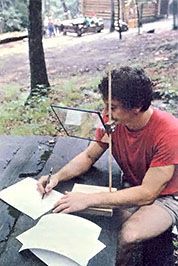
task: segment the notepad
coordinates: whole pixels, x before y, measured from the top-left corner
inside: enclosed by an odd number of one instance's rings
[[[63,194],[53,190],[52,190],[50,194],[45,196],[42,200],[42,198],[41,192],[37,191],[37,180],[36,180],[32,178],[28,177],[0,191],[0,199],[1,199],[10,205],[27,215],[34,219],[38,218],[42,215],[53,209],[54,205],[61,196],[62,198]]]

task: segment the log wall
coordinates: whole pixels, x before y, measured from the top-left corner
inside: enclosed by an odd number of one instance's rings
[[[84,16],[95,16],[100,17],[104,19],[110,19],[111,15],[111,1],[109,0],[81,0],[80,2],[81,6],[81,10]],[[157,0],[157,3],[153,2],[144,3],[142,7],[142,15],[143,21],[145,20],[149,20],[150,17],[150,21],[157,18],[158,16],[159,18],[160,13],[165,14],[168,8],[168,1],[170,0]],[[119,2],[122,3],[122,12],[120,16],[121,18],[127,22],[128,22],[129,19],[137,18],[136,6],[132,3],[130,4],[129,5],[127,0],[123,0]],[[114,0],[115,8],[115,16],[117,20],[118,14],[118,1]]]

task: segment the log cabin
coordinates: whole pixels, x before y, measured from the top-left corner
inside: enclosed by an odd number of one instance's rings
[[[168,15],[169,4],[169,0],[154,0],[150,1],[146,1],[140,2],[139,1],[138,8],[141,18],[142,23],[155,21],[163,17]],[[104,19],[105,20],[109,20],[111,17],[111,0],[80,0],[81,12],[84,16],[96,16]],[[115,20],[119,19],[118,18],[118,14],[119,12],[119,17],[124,21],[129,24],[130,27],[134,27],[136,26],[137,14],[137,10],[136,1],[134,0],[113,0],[114,4]],[[119,9],[118,5],[120,5]]]

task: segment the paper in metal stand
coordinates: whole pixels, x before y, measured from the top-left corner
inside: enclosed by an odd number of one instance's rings
[[[106,131],[106,127],[101,115],[98,111],[82,109],[63,106],[55,105],[51,105],[51,107],[59,123],[59,129],[58,127],[59,132],[60,132],[70,137],[89,140],[90,141],[96,141],[95,136],[95,132],[98,127],[102,128],[105,132]]]

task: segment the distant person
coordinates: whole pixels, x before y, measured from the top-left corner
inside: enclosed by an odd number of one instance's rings
[[[45,17],[43,23],[43,36],[47,36],[48,32],[48,17]]]
[[[53,20],[50,18],[48,22],[48,33],[49,37],[55,36],[55,30]]]
[[[64,196],[55,203],[54,212],[70,213],[83,210],[89,207],[110,206],[120,208],[123,212],[123,224],[119,236],[119,253],[117,259],[116,265],[120,266],[129,265],[132,255],[132,251],[135,244],[148,239],[156,237],[178,222],[178,201],[175,196],[178,195],[178,119],[168,113],[152,107],[151,103],[153,91],[153,86],[152,82],[142,69],[127,67],[122,67],[117,70],[112,70],[112,99],[111,103],[112,111],[112,118],[115,122],[115,130],[112,134],[112,152],[115,159],[123,172],[123,189],[113,192],[105,192],[88,194],[82,193],[66,192]],[[58,183],[78,176],[87,171],[102,155],[108,149],[108,143],[92,142],[86,149],[72,160],[60,170],[52,176],[51,180],[48,186],[44,189],[45,182],[48,176],[42,176],[38,182],[38,188],[43,194],[45,190],[48,194]],[[107,122],[108,118],[108,77],[104,77],[99,85],[99,89],[101,93],[105,106],[103,119]],[[96,140],[108,139],[106,133],[102,130],[98,128],[96,132]]]
[[[55,35],[59,35],[60,31],[61,33],[62,28],[61,27],[61,23],[60,19],[55,19],[54,22],[54,27]]]

